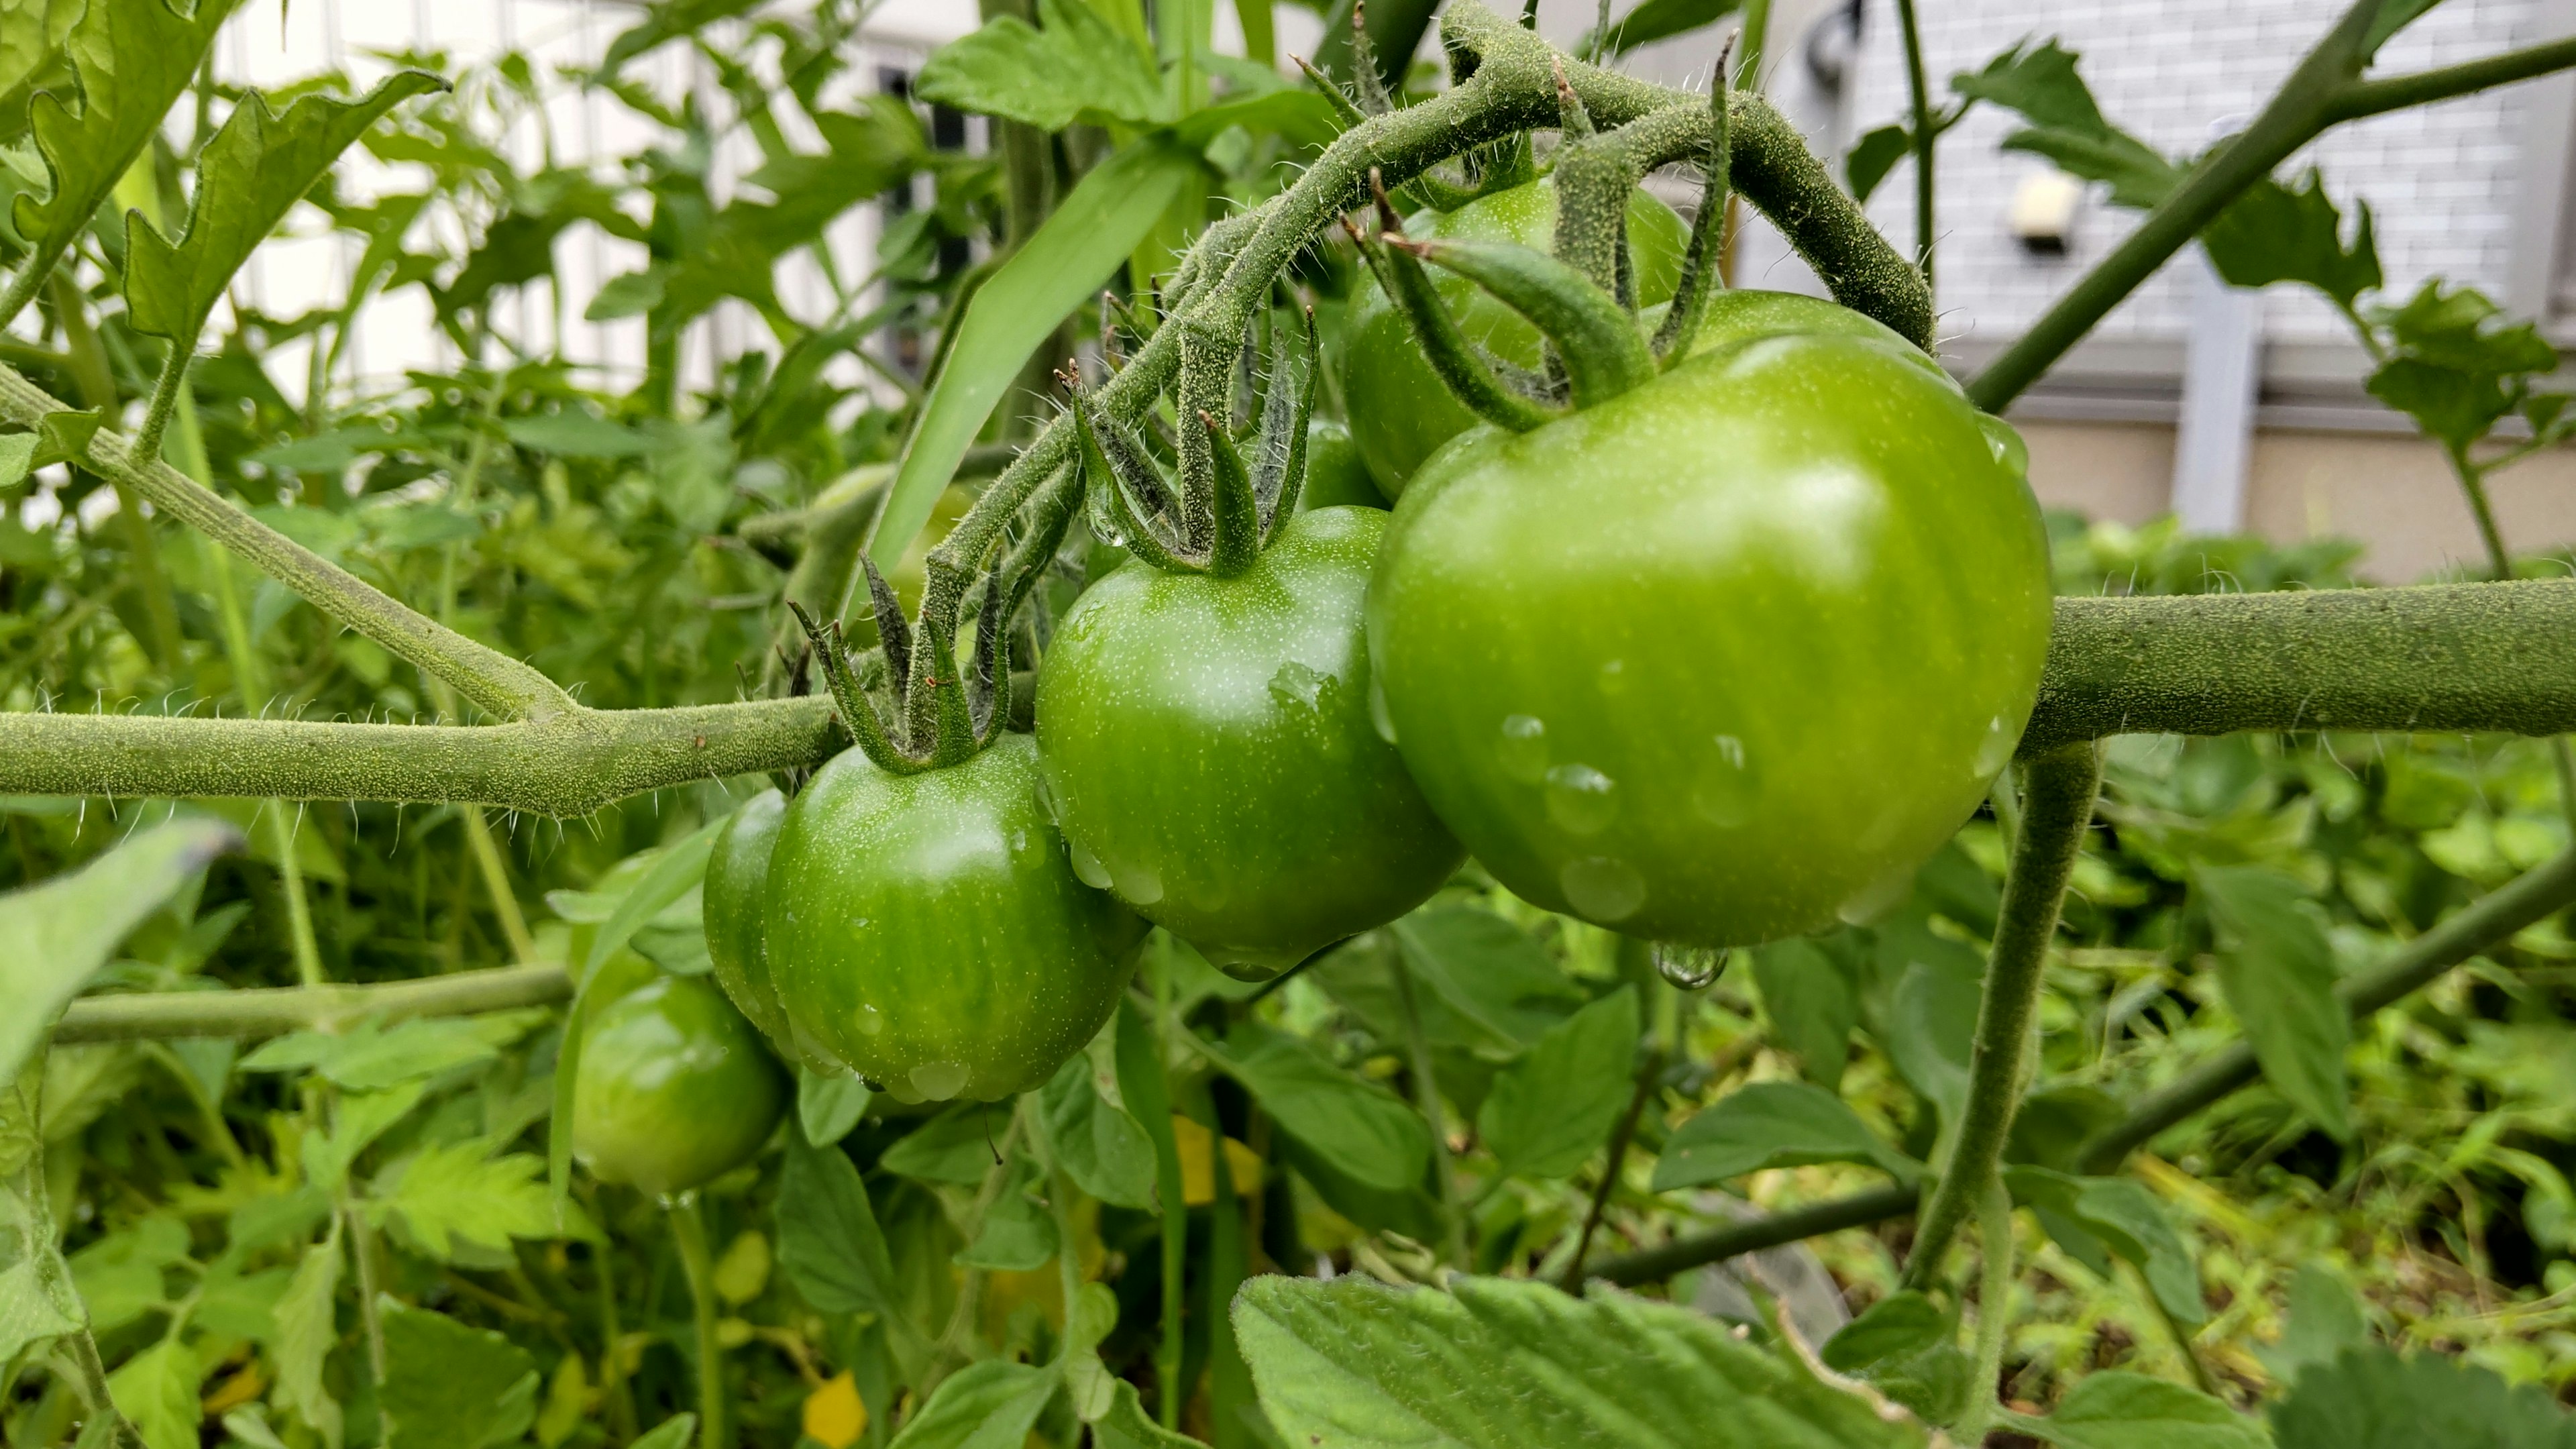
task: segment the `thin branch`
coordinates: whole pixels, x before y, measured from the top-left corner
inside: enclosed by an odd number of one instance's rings
[[[157,459],[141,459],[124,436],[102,428],[90,442],[84,462],[96,472],[179,517],[343,623],[414,665],[455,685],[471,702],[503,718],[539,720],[579,711],[571,697],[539,671],[439,625],[251,516],[238,506]],[[68,409],[14,370],[0,364],[0,418],[33,429],[48,414]]]
[[[2498,86],[2532,79],[2576,66],[2576,37],[2569,37],[2460,64],[2386,78],[2358,81],[2345,87],[2334,112],[2336,121],[2346,121],[2449,99]]]
[[[1935,150],[1938,138],[1925,70],[1915,0],[1896,0],[1906,67],[1912,122],[1911,148],[1913,153],[1916,214],[1916,264],[1929,288],[1934,282],[1935,218]]]
[[[573,984],[563,967],[549,964],[478,970],[380,984],[95,995],[74,1002],[52,1032],[55,1044],[170,1038],[257,1038],[301,1030],[335,1030],[371,1017],[389,1021],[423,1017],[457,1016],[552,1004],[570,999]]]
[[[2092,817],[2100,776],[2100,748],[2085,742],[2029,761],[2025,767],[2022,820],[2004,889],[2000,917],[1985,978],[1969,1068],[1969,1090],[1942,1176],[1927,1200],[1905,1275],[1907,1287],[1923,1288],[1936,1279],[1950,1238],[1995,1179],[2003,1148],[2027,1081],[2029,1054],[2048,948],[2055,935],[2063,894]]]

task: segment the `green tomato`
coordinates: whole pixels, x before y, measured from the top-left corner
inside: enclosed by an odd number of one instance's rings
[[[1357,291],[1350,308],[1341,360],[1343,396],[1353,438],[1382,495],[1398,498],[1414,472],[1442,443],[1478,424],[1478,417],[1452,395],[1425,361],[1408,324],[1371,280]],[[1543,178],[1478,199],[1450,213],[1422,212],[1407,221],[1407,234],[1419,238],[1512,242],[1545,251],[1552,247],[1558,203],[1552,178]],[[1434,269],[1435,286],[1465,335],[1506,361],[1536,369],[1543,361],[1541,335],[1524,317],[1457,275]],[[1640,190],[1631,196],[1627,217],[1635,289],[1641,306],[1667,302],[1674,292],[1689,229],[1670,208]]]
[[[1381,510],[1339,507],[1294,516],[1248,572],[1232,578],[1166,573],[1132,561],[1085,593],[1060,623],[1039,675],[1035,711],[1048,788],[1080,874],[1199,948],[1214,965],[1250,980],[1275,975],[1326,944],[1397,918],[1437,890],[1464,857],[1369,719],[1363,613],[1371,563],[1389,517]]]
[[[1306,474],[1297,502],[1300,512],[1338,506],[1355,506],[1384,509],[1387,502],[1369,475],[1344,423],[1317,417],[1309,423]]]
[[[789,807],[771,859],[764,918],[771,979],[799,1047],[856,1072],[901,1100],[1000,1099],[1042,1083],[1108,1019],[1147,927],[1107,894],[1076,878],[1060,834],[1041,804],[1038,747],[1028,736],[1004,733],[993,746],[961,765],[909,775],[888,775],[853,748],[829,760]]]
[[[783,1058],[793,1061],[799,1056],[770,978],[762,924],[763,897],[770,860],[786,810],[785,797],[772,788],[758,794],[739,808],[719,833],[709,857],[703,887],[704,929],[716,980],[732,1003],[759,1029]]]
[[[1905,891],[1914,869],[1970,815],[2010,756],[2033,706],[2051,619],[2046,541],[2015,438],[1912,349],[1847,326],[1726,342],[1640,388],[1522,435],[1480,428],[1432,459],[1400,502],[1371,584],[1367,628],[1387,726],[1438,813],[1500,881],[1528,901],[1651,940],[1705,946],[1751,943],[1867,916]]]
[[[752,1159],[774,1130],[788,1099],[787,1079],[749,1022],[705,978],[664,975],[589,1011],[574,1085],[572,1150],[596,1178],[662,1197],[694,1188]]]

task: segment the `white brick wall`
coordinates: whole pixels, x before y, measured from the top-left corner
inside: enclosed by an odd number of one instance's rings
[[[2082,56],[2081,68],[2108,117],[2169,154],[2193,153],[2208,144],[2213,121],[2250,115],[2345,6],[2344,0],[1931,0],[1921,6],[1928,73],[1937,89],[2023,38],[2053,36]],[[2508,88],[2339,127],[2283,172],[2317,163],[2340,204],[2364,196],[2375,209],[2379,252],[2394,292],[2438,274],[2502,297],[2513,254],[2527,91]],[[1939,275],[1945,337],[1990,344],[2007,341],[2128,232],[2137,214],[2088,201],[2066,257],[2026,255],[2006,230],[2007,209],[2021,178],[2048,162],[1997,148],[2019,118],[1982,105],[1944,139],[1938,162]],[[2399,72],[2460,61],[2532,41],[2546,0],[2449,0],[2397,37],[2381,52],[2380,71]],[[1892,3],[1871,0],[1850,105],[1855,137],[1906,112],[1904,70]],[[2177,340],[2185,330],[2182,269],[2171,265],[2105,321],[2100,336],[2134,340]],[[2267,300],[2266,336],[2279,341],[2341,341],[2349,330],[2323,302],[2295,287],[2275,287]],[[1913,236],[1911,166],[1901,164],[1873,198],[1871,212],[1891,237]]]

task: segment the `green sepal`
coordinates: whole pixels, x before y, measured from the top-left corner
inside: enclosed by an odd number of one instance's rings
[[[1334,111],[1341,129],[1347,130],[1369,118],[1341,87],[1304,57],[1294,57],[1296,63],[1305,76],[1325,98]]]
[[[1365,24],[1365,0],[1353,0],[1350,18],[1350,61],[1354,74],[1354,87],[1360,107],[1367,116],[1389,115],[1395,107],[1380,73],[1378,61]]]
[[[1121,464],[1159,485],[1139,446],[1116,431],[1108,419],[1096,417],[1090,400],[1077,392],[1072,403],[1080,445],[1082,469],[1096,513],[1095,532],[1104,520],[1113,536],[1102,540],[1124,548],[1153,567],[1176,572],[1196,572],[1201,570],[1164,542],[1130,495],[1130,485]]]
[[[958,665],[955,648],[955,625],[925,616],[914,656],[914,675],[907,702],[914,738],[930,741],[929,764],[936,768],[960,763],[976,754],[977,730],[963,670]]]
[[[1634,292],[1627,262],[1626,209],[1636,179],[1618,134],[1610,133],[1573,142],[1560,148],[1552,168],[1559,204],[1552,242],[1553,255],[1633,313]]]
[[[1391,254],[1413,253],[1469,278],[1531,321],[1553,343],[1564,363],[1576,408],[1593,406],[1643,384],[1656,375],[1655,363],[1645,341],[1624,308],[1573,268],[1537,251],[1514,244],[1437,241],[1389,243]]]
[[[1214,527],[1206,571],[1218,577],[1232,577],[1249,569],[1259,556],[1262,534],[1260,507],[1253,483],[1224,424],[1203,410],[1198,419],[1207,436],[1213,461],[1211,496]]]
[[[1299,375],[1292,397],[1289,375],[1293,359],[1284,352],[1274,365],[1253,477],[1254,489],[1261,506],[1264,544],[1284,519],[1293,515],[1306,477],[1308,432],[1319,371],[1319,342],[1311,307],[1303,312],[1303,347],[1293,361]]]
[[[1710,145],[1703,162],[1704,185],[1671,303],[1649,346],[1660,367],[1670,369],[1687,355],[1711,298],[1722,284],[1715,262],[1728,201],[1731,154],[1730,117],[1726,76],[1733,43],[1729,40],[1712,75]]]
[[[1010,686],[1008,664],[1000,660],[1009,591],[1002,573],[1009,560],[998,555],[987,578],[983,600],[978,615],[972,672],[966,683],[969,714],[973,727],[974,748],[979,750],[990,743],[1008,717]]]
[[[871,700],[850,669],[837,623],[827,629],[815,621],[801,605],[791,601],[790,607],[822,665],[826,681],[845,731],[872,762],[890,774],[903,775],[917,773],[929,767],[927,761],[917,759],[898,747],[888,733]]]
[[[1008,593],[1002,611],[1003,620],[1013,620],[1058,552],[1085,494],[1079,459],[1065,462],[1035,494],[1028,505],[1030,524],[1011,549],[1000,570]]]
[[[887,670],[899,703],[910,676],[911,630],[904,616],[899,597],[870,557],[862,552],[861,565],[870,595],[871,608]]]
[[[1479,416],[1511,431],[1529,431],[1552,419],[1552,411],[1506,386],[1459,329],[1415,255],[1353,230],[1352,234],[1386,295],[1406,319],[1426,361],[1456,398]]]

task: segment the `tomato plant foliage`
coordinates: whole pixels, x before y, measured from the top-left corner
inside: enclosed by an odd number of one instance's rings
[[[2147,1448],[2573,1444],[2576,1118],[2568,1003],[2573,586],[2508,547],[2487,480],[2573,428],[2539,328],[2441,278],[2391,289],[2365,201],[2278,169],[2326,126],[2576,64],[2563,41],[2413,76],[2371,68],[2423,2],[2355,3],[2241,133],[2203,156],[2164,156],[2106,114],[2057,40],[2022,41],[1827,169],[1751,85],[1692,96],[1596,64],[1738,9],[1651,0],[1566,54],[1468,0],[1439,18],[1442,66],[1405,69],[1429,6],[1338,11],[1318,71],[1292,78],[1263,5],[1222,55],[1205,5],[1000,4],[895,95],[857,65],[863,6],[663,0],[573,71],[415,54],[256,93],[205,65],[236,7],[213,0],[0,0],[0,1318],[0,1440],[33,1446],[1096,1446],[2040,1443]],[[2313,288],[2356,330],[2371,391],[2440,449],[2487,546],[2487,580],[2355,593],[2353,550],[2041,518],[2004,406],[2195,235],[2229,282]],[[2143,214],[2136,234],[1964,387],[1935,355],[1932,261],[1880,238],[1856,202],[1981,104],[2019,117],[2005,141]],[[236,277],[278,235],[330,233],[344,290],[298,316],[265,313]],[[1780,229],[1833,299],[1728,287],[1726,217],[1756,209]],[[516,145],[567,86],[619,111],[633,150],[576,161]],[[421,314],[448,360],[394,377],[364,370],[366,321]],[[562,350],[573,315],[639,336],[640,366],[602,370]],[[602,236],[642,257],[583,298],[558,254]],[[650,54],[686,55],[703,81],[684,97],[643,78]]]

